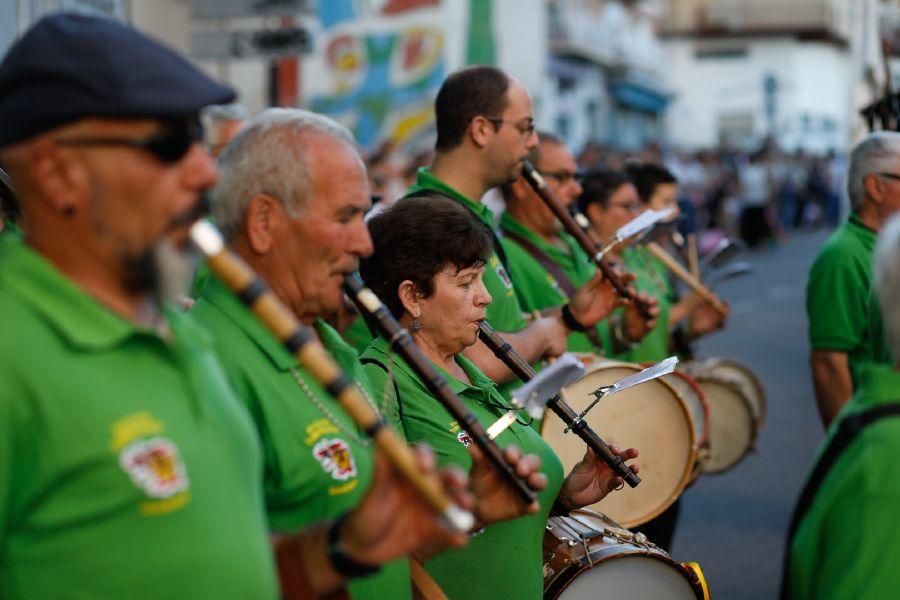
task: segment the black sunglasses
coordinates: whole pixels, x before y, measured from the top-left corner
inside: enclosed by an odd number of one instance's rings
[[[173,164],[179,162],[188,152],[194,143],[203,141],[203,130],[198,120],[170,121],[163,130],[141,139],[108,137],[72,138],[64,138],[56,140],[57,144],[69,146],[94,146],[105,145],[131,147],[149,152],[161,162],[165,164]]]

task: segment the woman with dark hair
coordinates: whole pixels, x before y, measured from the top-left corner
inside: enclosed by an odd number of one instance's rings
[[[454,391],[486,427],[510,408],[492,381],[460,353],[477,342],[478,327],[492,298],[481,281],[485,263],[493,250],[490,231],[467,210],[452,200],[436,195],[405,199],[368,221],[375,252],[361,263],[361,275],[410,333],[419,348],[443,374]],[[523,416],[495,440],[503,447],[511,444],[540,457],[548,483],[540,495],[540,509],[531,514],[493,525],[475,536],[466,548],[446,551],[424,565],[450,598],[540,598],[542,594],[542,543],[544,528],[551,506],[559,513],[594,503],[623,482],[589,451],[565,479],[559,458]],[[470,439],[401,357],[392,355],[388,341],[378,337],[362,354],[361,361],[375,388],[395,398],[395,416],[408,441],[429,443],[440,461],[468,469],[472,461],[467,449]],[[637,451],[630,449],[619,454],[627,460],[636,457]]]

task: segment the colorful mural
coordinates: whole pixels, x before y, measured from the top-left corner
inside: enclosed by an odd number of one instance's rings
[[[489,61],[494,53],[490,27],[490,0],[471,0],[468,28],[479,40],[469,39],[465,26],[453,28],[447,20],[448,9],[456,9],[459,5],[448,0],[319,0],[317,12],[322,27],[311,67],[317,75],[304,74],[310,78],[308,106],[315,111],[330,115],[349,126],[363,146],[370,149],[387,139],[399,146],[414,144],[433,130],[433,100],[441,83],[449,71],[468,59],[477,57],[479,62]],[[455,59],[448,56],[448,36],[459,36],[458,45],[465,54]],[[477,29],[471,20],[478,18]],[[485,33],[489,39],[483,44]]]

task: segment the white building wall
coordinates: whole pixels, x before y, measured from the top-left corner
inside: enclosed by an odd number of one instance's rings
[[[732,127],[732,131],[741,131],[741,125],[747,126],[746,134],[733,141],[751,147],[758,145],[769,132],[764,83],[767,75],[773,76],[777,83],[774,131],[776,138],[787,148],[802,146],[819,152],[845,143],[852,111],[849,105],[849,58],[846,51],[829,44],[800,42],[791,38],[760,38],[756,39],[707,40],[674,39],[667,42],[667,53],[670,63],[667,82],[677,95],[667,114],[668,141],[677,147],[702,148],[716,145],[723,130]],[[745,51],[745,55],[700,58],[695,54],[698,49],[708,52]]]

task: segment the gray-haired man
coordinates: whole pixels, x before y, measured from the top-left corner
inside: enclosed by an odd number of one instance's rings
[[[810,361],[818,407],[823,422],[827,426],[854,391],[860,366],[876,356],[875,348],[880,337],[880,327],[870,327],[870,321],[878,314],[873,312],[871,299],[872,255],[878,233],[888,218],[900,208],[900,133],[882,131],[871,134],[858,144],[851,153],[847,184],[852,210],[849,218],[825,243],[810,271],[806,298],[811,353]]]

